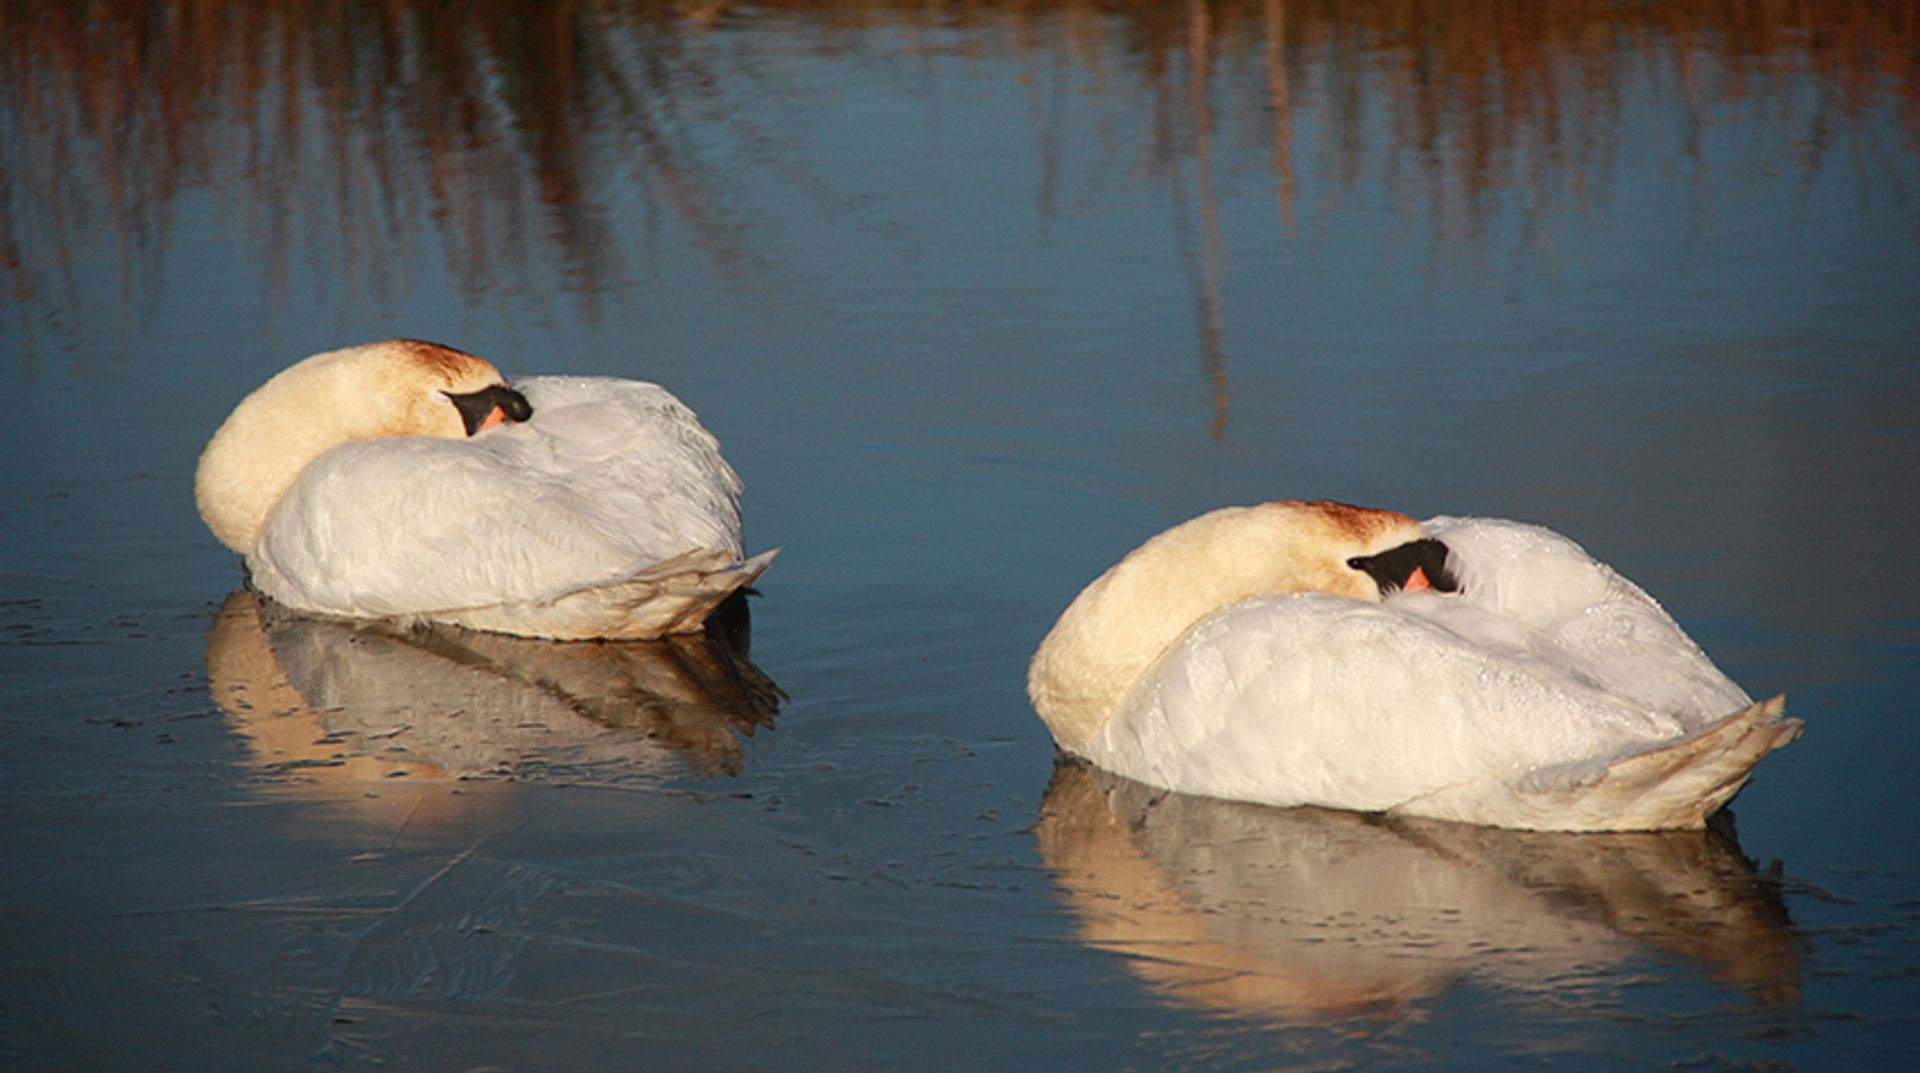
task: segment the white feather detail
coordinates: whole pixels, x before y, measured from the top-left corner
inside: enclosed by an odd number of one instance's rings
[[[538,377],[515,382],[534,408],[531,421],[487,430],[466,440],[416,436],[361,440],[335,446],[306,467],[267,517],[248,560],[254,584],[267,596],[296,609],[350,617],[422,618],[526,635],[568,638],[650,636],[698,627],[705,611],[765,570],[770,554],[745,561],[739,509],[741,483],[693,412],[657,385],[608,378]]]

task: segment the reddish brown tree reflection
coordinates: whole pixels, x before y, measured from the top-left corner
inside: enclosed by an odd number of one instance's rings
[[[857,31],[877,25],[947,53],[1017,57],[1034,69],[1057,63],[1142,82],[1158,111],[1147,151],[1161,175],[1193,177],[1175,196],[1200,216],[1188,268],[1219,421],[1226,416],[1226,371],[1218,355],[1220,244],[1212,161],[1227,137],[1268,142],[1280,236],[1324,206],[1297,207],[1302,171],[1319,175],[1328,200],[1380,176],[1443,245],[1472,245],[1503,201],[1550,207],[1603,193],[1617,151],[1623,92],[1646,79],[1671,88],[1686,114],[1685,148],[1699,168],[1700,131],[1714,109],[1745,105],[1769,117],[1809,171],[1854,137],[1909,175],[1920,128],[1920,4],[1829,0],[1593,0],[1519,5],[1491,0],[1183,0],[1179,2],[808,0],[771,7],[633,0],[270,0],[242,5],[202,0],[9,1],[0,9],[0,270],[13,317],[31,333],[79,316],[72,266],[83,251],[115,250],[125,299],[138,300],[157,275],[178,198],[204,188],[261,238],[271,279],[284,287],[296,241],[339,261],[343,283],[379,297],[403,281],[382,252],[431,227],[458,284],[473,302],[528,286],[530,258],[560,265],[561,285],[591,312],[596,297],[625,279],[603,192],[638,181],[647,200],[684,226],[724,278],[751,278],[757,270],[749,224],[684,135],[684,116],[755,77],[750,64],[695,45],[734,20],[767,20],[821,55],[877,47]]]

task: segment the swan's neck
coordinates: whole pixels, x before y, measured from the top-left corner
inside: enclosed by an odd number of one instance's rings
[[[459,412],[435,389],[451,378],[417,357],[423,344],[385,343],[316,355],[281,372],[242,401],[228,417],[203,452],[196,473],[196,501],[204,521],[225,546],[247,555],[267,517],[305,467],[332,447],[349,441],[395,435],[464,436]],[[499,379],[491,366],[465,355],[457,355],[480,369],[470,379]],[[396,390],[390,384],[398,376],[411,377],[409,390]]]
[[[275,393],[263,387],[232,413],[203,452],[196,474],[196,499],[203,518],[218,539],[234,551],[248,554],[265,519],[303,469],[323,452],[356,436],[331,421],[287,420],[283,409],[273,405]]]
[[[1147,669],[1188,630],[1211,613],[1261,594],[1319,591],[1377,602],[1379,590],[1357,571],[1344,568],[1344,558],[1326,554],[1313,527],[1300,525],[1297,511],[1275,509],[1284,504],[1214,511],[1152,538],[1086,588],[1066,611],[1038,649],[1030,668],[1029,692],[1036,709],[1061,744],[1071,750],[1099,732]],[[1412,520],[1394,515],[1417,533]]]

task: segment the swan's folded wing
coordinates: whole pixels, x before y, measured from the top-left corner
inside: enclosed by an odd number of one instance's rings
[[[529,602],[584,580],[605,580],[637,566],[617,535],[597,522],[589,504],[560,484],[531,481],[462,441],[409,438],[366,441],[336,448],[308,467],[269,517],[248,560],[256,587],[281,603],[300,609],[352,616],[402,616],[509,602]]]
[[[1130,777],[1181,791],[1285,806],[1312,804],[1380,811],[1458,783],[1508,776],[1578,757],[1610,756],[1675,736],[1683,729],[1672,718],[1622,702],[1524,652],[1489,650],[1421,617],[1392,607],[1311,594],[1256,598],[1220,612],[1195,627],[1154,665],[1085,752],[1096,764]]]

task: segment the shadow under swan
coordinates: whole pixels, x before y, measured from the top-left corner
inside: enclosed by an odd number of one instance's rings
[[[744,598],[722,608],[705,633],[647,642],[551,642],[434,625],[407,627],[380,621],[345,621],[299,615],[241,589],[227,597],[209,632],[205,663],[214,698],[260,768],[324,787],[413,774],[432,777],[531,776],[559,769],[582,780],[626,782],[682,774],[736,774],[742,765],[743,738],[771,725],[785,694],[746,657],[748,626]]]
[[[1204,1010],[1280,1023],[1399,1017],[1417,1003],[1468,981],[1508,991],[1568,997],[1601,992],[1632,959],[1671,954],[1700,964],[1712,978],[1739,988],[1764,1007],[1798,1005],[1802,939],[1789,921],[1776,884],[1743,855],[1728,823],[1701,831],[1610,834],[1543,833],[1301,808],[1281,809],[1162,791],[1063,757],[1043,800],[1036,831],[1040,852],[1087,945],[1126,956],[1130,971],[1172,999]]]

